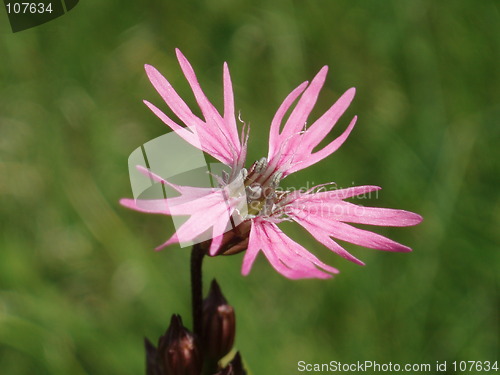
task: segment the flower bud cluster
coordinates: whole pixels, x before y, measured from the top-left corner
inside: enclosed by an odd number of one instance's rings
[[[217,282],[214,279],[211,284],[210,291],[207,297],[203,302],[203,325],[202,346],[205,355],[212,360],[217,361],[227,355],[233,346],[235,335],[235,315],[233,307],[228,304]]]
[[[146,359],[146,375],[197,375],[201,374],[202,366],[202,355],[198,338],[184,327],[180,315],[174,314],[171,319],[170,325],[165,334],[160,337],[157,349],[149,340],[145,339]]]
[[[230,352],[233,346],[235,337],[235,317],[234,308],[228,304],[217,282],[213,279],[208,296],[203,301],[203,328],[201,338],[184,327],[181,316],[173,314],[170,325],[165,334],[161,336],[156,348],[148,339],[145,339],[146,361],[146,375],[201,375],[204,368],[212,374],[217,371],[214,375],[245,375],[247,371],[244,370],[239,352],[234,357],[224,368],[217,366],[212,371],[211,366],[215,365]]]

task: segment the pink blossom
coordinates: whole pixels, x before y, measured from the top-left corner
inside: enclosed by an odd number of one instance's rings
[[[280,230],[278,224],[284,221],[293,221],[303,227],[318,241],[335,253],[357,264],[364,264],[342,247],[335,239],[374,249],[407,253],[410,248],[380,235],[346,223],[401,227],[417,225],[423,218],[415,213],[401,210],[359,206],[344,200],[378,190],[378,186],[358,186],[345,189],[325,190],[326,184],[304,191],[289,191],[280,189],[279,184],[288,175],[318,162],[336,151],[348,137],[356,122],[355,116],[342,134],[321,149],[317,148],[349,106],[355,94],[355,88],[348,89],[326,112],[310,125],[305,126],[324,84],[328,68],[324,66],[310,83],[304,82],[289,94],[278,109],[271,123],[268,155],[253,164],[249,170],[244,167],[248,132],[237,130],[232,86],[227,63],[223,67],[224,109],[222,116],[204,94],[190,64],[180,51],[176,50],[179,63],[200,107],[203,119],[194,114],[169,83],[155,68],[146,65],[146,71],[150,80],[171,110],[186,126],[181,126],[152,104],[146,101],[146,105],[169,127],[186,141],[230,167],[230,175],[221,177],[219,187],[203,188],[174,185],[146,169],[140,169],[156,181],[170,186],[180,194],[176,197],[156,200],[121,199],[121,205],[143,212],[170,215],[185,215],[190,217],[159,249],[186,239],[195,242],[204,233],[211,232],[210,256],[224,252],[225,233],[241,223],[251,227],[244,242],[246,249],[242,270],[243,275],[248,274],[257,256],[261,251],[278,272],[291,279],[308,278],[328,278],[339,271],[323,262]],[[294,107],[283,126],[284,117]]]

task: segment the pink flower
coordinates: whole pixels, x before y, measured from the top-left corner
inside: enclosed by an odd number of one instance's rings
[[[211,232],[210,256],[221,253],[227,241],[227,231],[240,224],[251,228],[239,246],[246,247],[242,270],[243,275],[248,274],[257,255],[262,251],[273,267],[281,274],[291,279],[308,278],[328,278],[339,271],[324,263],[280,230],[278,224],[283,221],[294,221],[304,228],[317,240],[335,253],[358,264],[364,264],[339,245],[333,238],[370,248],[388,251],[409,252],[410,248],[375,233],[352,226],[345,223],[366,224],[384,226],[413,226],[423,221],[420,215],[408,211],[360,206],[343,200],[378,190],[377,186],[362,186],[327,191],[324,184],[305,191],[287,191],[279,188],[280,181],[290,174],[316,163],[336,151],[348,137],[356,122],[355,116],[341,135],[324,147],[316,151],[317,146],[328,134],[350,104],[355,94],[354,87],[348,90],[318,119],[306,127],[307,120],[315,104],[326,77],[327,67],[323,67],[310,83],[304,82],[290,93],[279,108],[271,123],[268,156],[254,163],[248,171],[244,167],[248,134],[242,130],[240,142],[235,118],[232,86],[228,68],[224,63],[224,111],[222,116],[205,96],[189,63],[180,51],[176,50],[180,66],[192,89],[204,119],[195,116],[165,78],[154,67],[146,66],[146,71],[150,80],[172,111],[187,127],[182,127],[150,102],[144,102],[162,121],[186,141],[230,167],[232,173],[219,179],[220,186],[213,188],[203,188],[175,185],[146,169],[141,170],[156,181],[173,187],[180,195],[176,197],[156,200],[141,200],[121,199],[122,205],[142,212],[189,216],[188,220],[159,249],[171,244],[188,240],[195,242],[204,233]],[[282,127],[283,118],[297,100],[295,107]]]

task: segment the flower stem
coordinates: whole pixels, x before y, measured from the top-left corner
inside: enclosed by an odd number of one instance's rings
[[[194,334],[201,340],[203,328],[202,309],[202,263],[205,252],[199,244],[195,244],[192,249],[191,256],[191,280],[192,302],[193,330]]]

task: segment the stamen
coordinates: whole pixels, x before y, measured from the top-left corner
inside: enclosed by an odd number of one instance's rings
[[[283,173],[281,172],[277,172],[272,178],[270,186],[274,189],[276,189],[279,185],[280,182],[283,175]]]
[[[247,186],[245,189],[247,194],[247,199],[250,200],[258,200],[261,198],[262,192],[262,186],[255,184],[251,186]]]
[[[255,173],[260,173],[267,168],[268,163],[266,157],[263,157],[253,165],[255,165]]]
[[[287,196],[290,192],[279,189],[279,185],[283,175],[283,171],[270,171],[267,158],[263,157],[252,165],[248,173],[242,171],[242,177],[244,177],[245,192],[247,200],[248,211],[246,216],[247,220],[257,216],[262,216],[270,219],[283,216],[282,208],[283,198]]]
[[[242,168],[240,172],[241,174],[242,179],[245,180],[247,178],[248,174],[248,172],[246,168]]]

